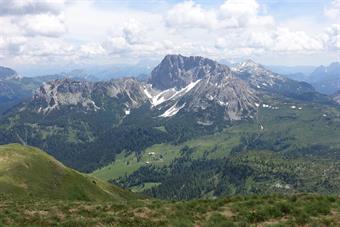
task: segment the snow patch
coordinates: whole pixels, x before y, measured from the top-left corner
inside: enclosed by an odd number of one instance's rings
[[[150,99],[152,99],[153,96],[151,95],[147,89],[148,88],[144,88],[144,92],[146,96]]]
[[[197,124],[205,126],[209,126],[213,125],[214,122],[212,121],[205,121],[207,122],[201,121],[197,121]]]
[[[228,106],[229,103],[228,102],[224,102],[219,100],[216,102],[221,106]]]
[[[158,117],[170,117],[176,115],[186,104],[185,102],[182,106],[178,107],[177,108],[177,103],[174,104],[174,105],[167,110],[161,115]]]
[[[286,189],[290,189],[290,186],[287,184],[284,185],[279,183],[276,183],[274,186],[274,187],[279,188]]]
[[[149,98],[151,103],[153,107],[157,106],[169,100],[171,100],[179,96],[183,96],[184,95],[194,88],[201,80],[201,79],[194,82],[192,82],[185,87],[177,91],[176,90],[175,88],[171,88],[163,91],[154,96],[146,89],[144,89],[144,91],[145,95]],[[166,96],[171,96],[169,97]]]

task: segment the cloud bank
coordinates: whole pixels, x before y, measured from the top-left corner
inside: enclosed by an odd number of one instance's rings
[[[101,63],[133,62],[146,58],[157,59],[167,53],[179,53],[189,55],[202,55],[218,59],[236,59],[254,57],[267,59],[269,63],[273,56],[309,56],[313,55],[326,56],[333,56],[338,54],[340,49],[340,0],[333,0],[319,11],[324,14],[323,23],[316,24],[315,32],[310,32],[309,28],[296,30],[288,25],[283,18],[277,17],[270,7],[255,0],[227,0],[219,5],[201,5],[194,1],[185,1],[175,4],[167,3],[158,9],[151,1],[148,5],[149,9],[139,8],[123,7],[114,2],[106,2],[99,4],[93,1],[35,0],[0,0],[0,61],[11,65],[20,64],[40,64],[59,63],[70,64],[78,62]]]

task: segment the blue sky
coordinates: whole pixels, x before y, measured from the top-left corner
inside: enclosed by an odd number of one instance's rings
[[[200,55],[218,60],[224,59],[234,62],[250,58],[263,64],[280,65],[318,65],[340,60],[340,0],[311,0],[307,1],[279,0],[198,0],[194,1],[164,0],[97,1],[93,0],[0,0],[0,64],[17,68],[24,67],[84,65],[134,63],[141,61],[158,61],[166,54]]]

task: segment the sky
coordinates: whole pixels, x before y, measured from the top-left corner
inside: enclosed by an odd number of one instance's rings
[[[96,65],[135,64],[139,62],[158,61],[168,54],[196,55],[233,62],[251,59],[266,65],[326,65],[335,61],[340,61],[340,0],[201,0],[191,1],[169,0],[55,0],[0,0],[0,65],[16,68],[25,67],[46,67],[50,66],[63,67],[73,65]]]

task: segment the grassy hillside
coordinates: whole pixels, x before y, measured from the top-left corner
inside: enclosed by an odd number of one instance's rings
[[[85,175],[66,167],[44,152],[36,148],[14,144],[0,146],[0,194],[9,195],[15,197],[47,198],[52,199],[76,200],[97,201],[125,201],[136,196],[131,193],[90,176]]]
[[[60,226],[173,226],[200,226],[204,227],[233,226],[340,226],[340,198],[335,196],[323,196],[307,194],[298,194],[290,196],[276,195],[236,197],[227,197],[214,200],[198,200],[173,202],[154,200],[138,200],[120,204],[109,202],[99,202],[40,200],[16,200],[8,198],[0,197],[0,226]]]

